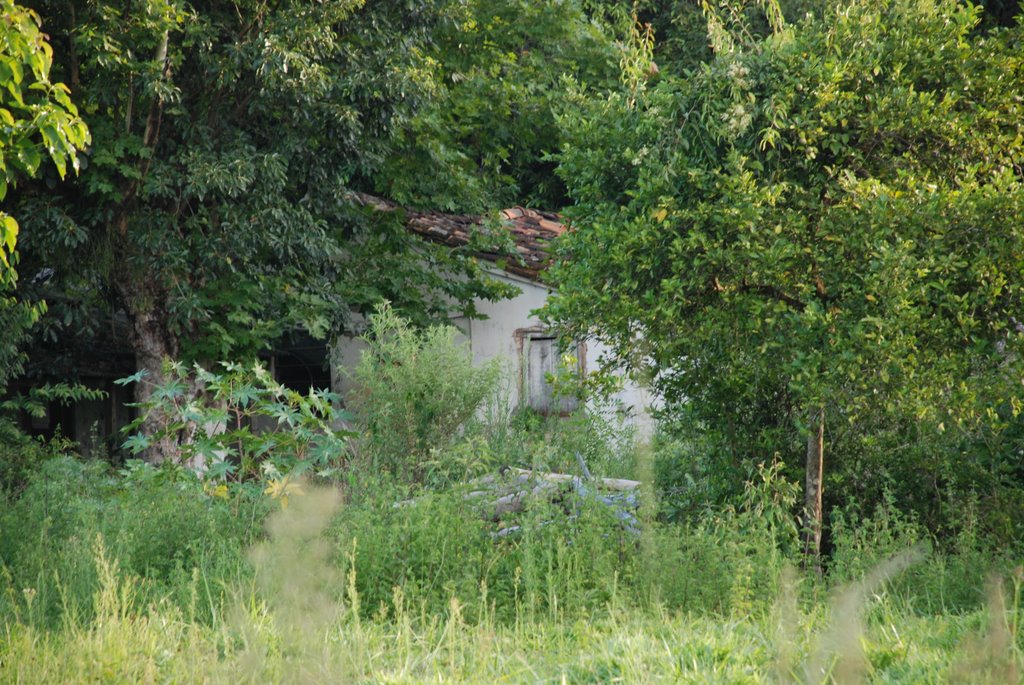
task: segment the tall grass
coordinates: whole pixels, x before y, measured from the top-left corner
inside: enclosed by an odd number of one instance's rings
[[[97,578],[91,616],[67,611],[58,625],[48,627],[31,619],[32,600],[26,599],[6,618],[0,642],[0,681],[21,683],[146,682],[198,683],[423,682],[551,682],[555,683],[734,682],[850,683],[873,682],[1019,682],[1023,662],[1019,626],[1020,575],[989,583],[987,604],[967,612],[921,616],[909,611],[904,598],[886,593],[886,580],[917,560],[907,555],[895,557],[858,582],[832,589],[832,599],[818,602],[796,570],[784,571],[772,602],[751,612],[672,609],[612,595],[586,613],[563,613],[553,608],[571,606],[574,587],[544,586],[545,610],[515,600],[507,617],[498,610],[500,600],[481,589],[473,608],[454,592],[443,606],[411,584],[393,586],[388,603],[375,607],[361,591],[358,563],[361,543],[339,542],[334,532],[344,506],[335,489],[312,490],[267,520],[267,536],[249,551],[255,574],[230,586],[227,600],[202,618],[197,605],[203,578],[195,578],[197,601],[177,602],[169,595],[148,599],[138,592],[140,576],[122,567],[100,538],[92,541],[88,560]]]
[[[142,605],[164,601],[180,606],[194,605],[193,619],[210,622],[224,599],[226,588],[251,573],[243,552],[260,533],[268,504],[261,498],[237,497],[229,501],[207,495],[199,482],[188,473],[171,469],[136,468],[114,473],[106,462],[59,457],[44,461],[30,477],[21,496],[0,506],[0,573],[6,590],[0,594],[0,619],[15,617],[37,627],[54,628],[71,616],[86,622],[94,616],[96,593],[101,579],[94,559],[97,540],[121,572],[133,578],[133,594]]]
[[[1018,682],[1024,660],[1019,627],[1022,573],[1010,551],[995,555],[968,534],[946,549],[927,542],[918,528],[891,512],[837,526],[832,564],[825,581],[797,570],[795,532],[788,514],[795,490],[772,465],[752,473],[744,495],[733,504],[687,524],[658,523],[653,501],[643,505],[641,535],[626,532],[608,510],[594,502],[536,504],[521,517],[519,536],[494,537],[496,525],[479,517],[457,489],[425,493],[398,507],[410,490],[390,478],[363,472],[358,494],[350,486],[308,487],[267,518],[267,498],[249,499],[244,489],[223,500],[183,473],[139,467],[115,473],[97,461],[48,459],[29,480],[24,494],[1,509],[3,569],[0,575],[0,682],[253,682],[782,682],[786,683],[935,682]]]

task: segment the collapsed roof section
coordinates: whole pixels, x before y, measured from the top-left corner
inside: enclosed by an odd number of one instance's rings
[[[521,207],[500,210],[504,226],[508,231],[515,247],[515,254],[482,251],[478,253],[480,257],[499,264],[503,270],[533,280],[538,280],[551,261],[550,246],[553,240],[566,232],[566,226],[560,222],[558,214]],[[434,211],[422,211],[404,208],[393,202],[371,195],[353,192],[350,197],[357,203],[381,211],[403,210],[407,217],[407,226],[409,230],[431,241],[453,247],[461,247],[470,244],[474,232],[482,230],[488,219],[479,215],[451,214]]]

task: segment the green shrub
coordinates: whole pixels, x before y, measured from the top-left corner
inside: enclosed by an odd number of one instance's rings
[[[837,584],[851,582],[861,577],[888,557],[920,545],[930,545],[928,534],[911,515],[904,514],[896,507],[890,495],[886,497],[870,516],[859,516],[857,505],[851,504],[844,508],[834,510],[830,518],[830,529],[833,548],[829,566],[830,581]]]
[[[654,486],[661,503],[661,514],[665,520],[678,523],[698,521],[709,507],[719,506],[738,495],[742,486],[733,470],[708,455],[714,451],[708,441],[695,432],[691,435],[658,432],[652,442]]]
[[[656,542],[650,547],[654,553],[646,558],[656,599],[668,606],[693,611],[709,611],[719,613],[745,612],[769,607],[778,595],[784,568],[799,562],[799,535],[793,512],[799,489],[782,475],[780,462],[762,465],[752,473],[736,503],[717,510],[707,510],[696,520],[680,524],[661,525],[650,532]]]
[[[869,516],[861,516],[854,505],[833,512],[831,527],[834,549],[830,558],[829,583],[835,585],[853,582],[869,573],[886,559],[912,550],[921,554],[923,561],[912,565],[902,574],[888,582],[886,591],[919,613],[936,614],[976,610],[986,604],[986,580],[995,575],[1009,576],[1020,562],[1012,547],[994,547],[987,538],[979,535],[976,519],[971,513],[978,505],[970,498],[962,499],[959,530],[943,539],[937,539],[910,514],[903,513],[888,493]]]
[[[12,393],[0,402],[0,497],[16,497],[27,483],[30,475],[43,461],[52,457],[70,453],[75,447],[74,441],[62,437],[58,426],[57,434],[48,439],[28,435],[18,423],[18,416],[45,417],[50,405],[55,402],[65,407],[82,400],[99,400],[106,397],[106,392],[79,384],[50,383],[32,388],[26,393]]]
[[[260,363],[246,365],[224,362],[215,373],[197,364],[190,368],[178,363],[167,363],[165,370],[168,381],[153,390],[147,401],[140,405],[140,416],[130,426],[136,429],[151,414],[165,419],[156,435],[133,434],[124,444],[135,455],[147,449],[152,441],[169,437],[179,441],[180,453],[177,462],[200,471],[207,481],[226,481],[272,479],[279,490],[307,473],[328,473],[341,464],[347,452],[347,440],[352,434],[337,427],[338,420],[346,416],[334,410],[339,398],[332,393],[311,389],[308,394],[299,393],[278,383]],[[118,383],[145,382],[141,372]]]
[[[446,458],[448,449],[457,441],[461,429],[497,390],[501,369],[497,361],[475,369],[469,347],[457,341],[458,330],[450,326],[436,326],[421,330],[414,328],[387,305],[382,305],[371,315],[369,329],[364,339],[368,346],[354,372],[357,388],[348,399],[364,432],[363,449],[376,466],[412,482],[446,482],[454,471],[457,478],[463,473],[458,462],[452,463]]]
[[[28,435],[6,417],[0,417],[0,497],[16,498],[26,486],[32,473],[39,468],[44,461],[68,453],[73,443],[59,438],[46,442]]]
[[[633,428],[623,422],[612,407],[599,404],[582,408],[568,416],[543,416],[531,410],[515,411],[504,418],[472,425],[470,431],[474,435],[479,434],[486,440],[492,462],[503,465],[513,465],[557,472],[580,474],[578,455],[582,458],[594,476],[631,478],[635,475],[638,446]]]

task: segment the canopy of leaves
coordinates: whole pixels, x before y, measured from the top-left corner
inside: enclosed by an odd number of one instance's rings
[[[109,326],[109,318],[94,315],[97,304],[111,312],[127,304],[135,319],[151,317],[169,341],[167,352],[186,361],[241,358],[263,347],[283,331],[300,325],[319,337],[344,325],[349,312],[386,298],[422,319],[478,297],[492,297],[502,291],[484,279],[471,254],[426,244],[406,232],[399,213],[385,217],[349,202],[349,189],[371,189],[403,142],[399,134],[436,95],[425,56],[451,18],[445,0],[323,3],[246,1],[197,4],[140,0],[129,7],[104,2],[40,3],[39,10],[61,56],[55,68],[70,85],[95,138],[79,181],[65,184],[51,178],[18,194],[18,204],[31,229],[23,247],[34,271],[47,277],[26,286],[25,296],[52,298],[58,311],[41,333],[55,341]],[[447,176],[449,169],[424,164],[389,170],[389,177],[429,179]],[[453,182],[437,202],[451,204],[462,186]]]
[[[574,83],[587,92],[604,92],[618,82],[618,52],[613,41],[615,30],[627,18],[622,12],[596,12],[584,2],[557,0],[473,0],[452,4],[446,21],[439,23],[421,63],[434,97],[430,105],[421,109],[400,132],[405,152],[395,157],[380,178],[380,192],[406,203],[469,211],[522,204],[554,209],[565,204],[564,189],[546,155],[557,151],[560,140],[555,115],[564,108],[566,85]],[[407,168],[444,168],[447,172],[426,179],[408,174]]]
[[[0,5],[4,19],[0,24],[0,200],[4,199],[10,186],[16,184],[19,177],[30,178],[37,174],[44,158],[50,157],[61,177],[65,176],[68,160],[78,170],[77,151],[89,142],[89,134],[69,96],[69,89],[62,83],[51,83],[49,77],[53,56],[52,49],[39,29],[39,16],[32,11],[15,4],[12,0],[1,0]],[[6,213],[0,212],[1,258],[5,267],[10,267],[9,256],[14,250],[18,229],[16,221]]]
[[[579,99],[579,114],[561,119],[568,140],[559,170],[576,205],[567,211],[573,226],[554,277],[561,289],[548,314],[574,335],[594,335],[611,346],[620,362],[652,372],[670,400],[687,401],[697,420],[730,438],[735,455],[763,458],[773,449],[794,450],[776,431],[791,435],[811,407],[824,405],[843,416],[830,440],[878,438],[893,425],[872,423],[881,415],[904,417],[899,441],[915,441],[905,430],[925,418],[939,431],[1019,422],[1024,300],[1024,69],[1021,28],[978,32],[979,10],[958,3],[890,1],[840,3],[789,25],[769,12],[766,36],[745,28],[743,11],[708,15],[713,57],[688,75],[668,74],[602,100]]]

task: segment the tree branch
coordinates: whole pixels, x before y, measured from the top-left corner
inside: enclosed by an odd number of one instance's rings
[[[785,303],[793,309],[799,312],[803,312],[807,305],[802,301],[793,296],[788,294],[778,287],[766,284],[754,284],[750,283],[744,278],[739,285],[735,289],[736,292],[747,294],[754,294]],[[714,277],[712,286],[714,291],[718,293],[724,293],[729,291],[730,289],[722,285],[718,277]]]
[[[143,147],[149,150],[149,154],[142,159],[139,167],[140,173],[139,177],[128,184],[125,190],[116,215],[113,222],[116,232],[123,238],[127,233],[128,219],[140,186],[148,173],[154,153],[155,148],[158,141],[164,103],[163,98],[156,94],[152,99],[147,117],[143,140]],[[169,38],[169,31],[165,31],[154,55],[154,59],[162,65],[162,77],[168,79],[171,75],[170,63],[167,57]]]

